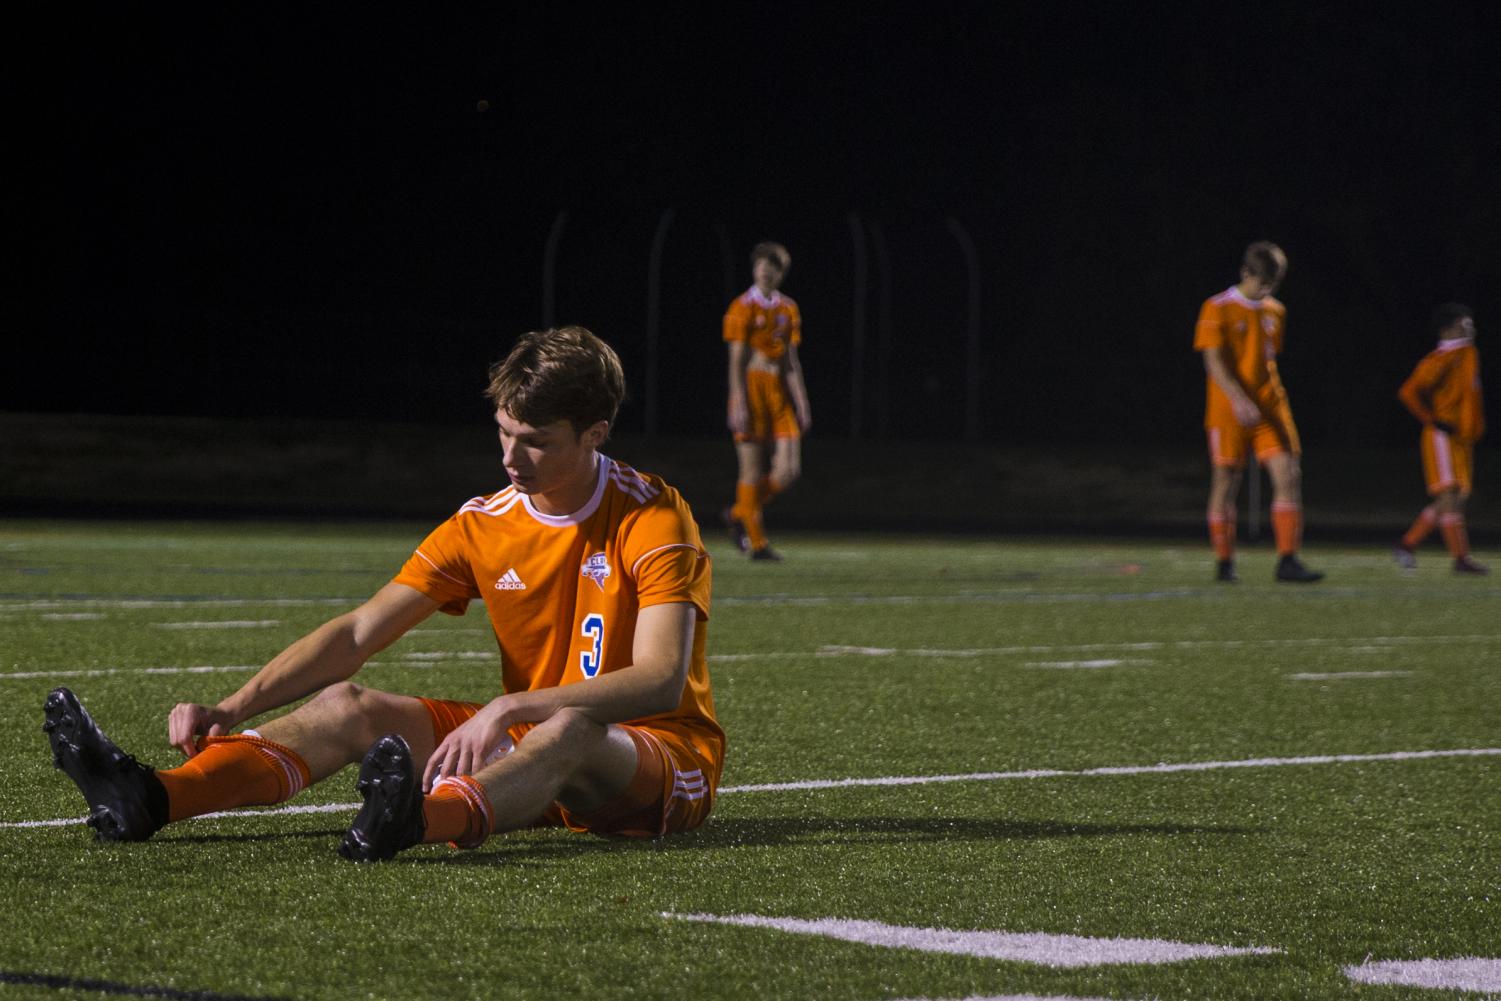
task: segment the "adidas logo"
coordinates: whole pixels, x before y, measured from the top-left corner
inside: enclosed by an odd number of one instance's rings
[[[526,585],[522,581],[514,568],[510,568],[501,577],[496,580],[494,587],[499,590],[522,590],[526,589]]]

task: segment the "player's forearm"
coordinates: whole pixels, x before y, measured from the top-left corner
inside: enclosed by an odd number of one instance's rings
[[[637,665],[577,683],[501,696],[507,703],[505,715],[508,723],[544,721],[562,709],[578,710],[600,724],[619,723],[643,718],[674,710],[681,702],[688,671],[685,664],[680,667]]]
[[[330,621],[294,643],[274,658],[234,694],[220,702],[218,708],[228,713],[239,723],[302,698],[334,683],[345,680],[357,673],[372,651],[363,650],[357,641],[354,623],[348,615]]]
[[[731,342],[729,347],[727,381],[731,399],[744,400],[746,391],[746,370],[748,366],[750,356],[743,342]]]
[[[1230,400],[1234,404],[1241,403],[1247,406],[1256,406],[1250,397],[1218,351],[1212,349],[1202,352],[1206,371],[1212,380]]]
[[[1424,400],[1421,393],[1412,384],[1404,384],[1398,391],[1398,399],[1420,423],[1427,424],[1433,423],[1435,416]]]

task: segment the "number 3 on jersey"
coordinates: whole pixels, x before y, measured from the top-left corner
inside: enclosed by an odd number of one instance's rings
[[[598,673],[603,663],[603,643],[605,624],[603,615],[592,613],[584,619],[580,633],[591,642],[591,647],[580,653],[580,666],[584,677],[593,679]]]

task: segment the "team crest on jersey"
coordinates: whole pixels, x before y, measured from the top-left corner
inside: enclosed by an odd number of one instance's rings
[[[599,587],[602,592],[605,588],[605,581],[611,574],[611,568],[604,553],[598,553],[588,556],[582,565],[581,576],[593,580]]]
[[[1234,333],[1239,334],[1244,333],[1246,329],[1246,323],[1243,321],[1238,321],[1234,327]]]

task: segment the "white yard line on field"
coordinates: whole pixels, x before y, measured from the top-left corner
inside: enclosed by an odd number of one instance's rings
[[[121,675],[164,675],[230,673],[252,673],[261,669],[262,665],[199,665],[195,666],[167,666],[140,668],[76,668],[0,673],[0,681],[102,677]],[[439,664],[451,661],[497,659],[497,654],[474,653],[418,657],[405,659],[398,665],[388,660],[372,660],[365,663],[364,668],[381,668],[395,666],[417,669],[427,669]]]
[[[168,630],[206,630],[229,629],[252,629],[272,627],[280,625],[282,620],[272,619],[263,619],[259,620],[224,620],[192,621],[161,623],[150,623],[153,628]]]
[[[1462,957],[1458,958],[1368,962],[1344,967],[1343,971],[1348,978],[1361,983],[1408,986],[1456,991],[1491,992],[1501,991],[1501,958]]]
[[[1306,672],[1286,675],[1290,680],[1306,681],[1336,680],[1345,679],[1370,679],[1413,676],[1414,671],[1394,670],[1392,671],[1358,671],[1336,672]]]
[[[1501,755],[1501,748],[1461,749],[1283,757],[1128,766],[1109,766],[1077,770],[1046,769],[925,776],[894,776],[756,784],[723,787],[718,790],[721,795],[745,793],[814,790],[857,787],[906,786],[971,781],[975,782],[1078,777],[1112,777],[1217,771],[1229,769],[1286,767],[1291,766],[1409,761]],[[196,819],[325,813],[353,810],[359,803],[340,803],[237,810],[208,814]],[[0,828],[24,828],[63,826],[84,823],[82,818],[33,821],[2,821]]]
[[[1282,757],[1127,766],[1112,766],[1075,770],[1045,769],[941,775],[832,779],[746,785],[723,788],[720,793],[799,791],[854,787],[923,785],[939,783],[1080,777],[1121,776],[1202,772],[1232,769],[1371,762],[1389,762],[1454,757],[1501,755],[1501,748],[1470,749]]]
[[[1257,946],[1239,947],[1151,939],[1090,937],[1074,935],[990,930],[959,930],[891,925],[874,921],[837,918],[804,919],[771,917],[749,914],[716,915],[712,914],[663,912],[661,917],[676,920],[769,929],[787,933],[816,936],[887,948],[896,948],[1040,965],[1056,968],[1075,968],[1125,964],[1160,964],[1234,956],[1278,954],[1283,949]]]
[[[129,610],[156,609],[272,607],[357,606],[367,598],[219,598],[123,598],[33,599],[0,601],[0,612],[79,608],[125,609]]]
[[[1027,668],[1042,669],[1097,669],[1120,666],[1152,664],[1156,662],[1149,659],[1129,659],[1107,658],[1105,659],[1025,662],[1022,666]]]
[[[1111,642],[1076,644],[1041,644],[949,649],[834,645],[824,645],[814,655],[821,657],[865,656],[870,657],[945,657],[966,658],[1020,654],[1099,653],[1218,649],[1302,647],[1335,647],[1355,645],[1363,652],[1370,652],[1375,644],[1384,644],[1387,649],[1413,644],[1476,643],[1501,642],[1501,633],[1427,636],[1388,636],[1349,638],[1331,637],[1226,639],[1159,641]],[[807,656],[799,653],[764,654],[768,657]],[[753,655],[743,654],[739,658],[752,659]]]

